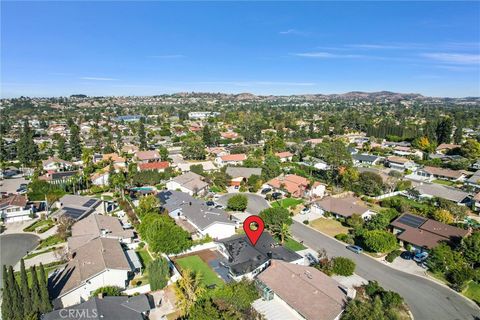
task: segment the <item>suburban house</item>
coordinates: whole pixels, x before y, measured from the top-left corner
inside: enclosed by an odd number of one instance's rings
[[[223,139],[237,139],[239,137],[238,133],[231,131],[227,131],[229,132],[221,132],[220,134]]]
[[[280,161],[283,162],[292,161],[293,155],[293,154],[287,151],[286,152],[282,152],[276,153],[275,154],[276,157],[280,158]]]
[[[121,150],[122,152],[130,154],[134,154],[139,151],[139,148],[137,146],[129,144],[125,144],[122,148]]]
[[[185,162],[179,163],[176,165],[178,169],[182,171],[183,172],[188,172],[190,171],[192,166],[196,166],[201,165],[204,171],[208,172],[219,169],[214,165],[215,164],[211,161],[203,161],[199,162]]]
[[[91,214],[85,218],[78,221],[72,225],[71,231],[71,235],[68,239],[68,250],[73,251],[94,239],[100,237],[114,239],[123,243],[132,243],[133,239],[135,236],[133,229],[124,229],[118,218],[112,216],[96,214]]]
[[[387,163],[390,168],[398,170],[403,171],[407,169],[413,169],[415,166],[415,162],[403,157],[394,156],[391,156],[387,157]]]
[[[277,260],[272,260],[271,265],[257,276],[255,282],[261,293],[262,298],[255,301],[252,305],[257,311],[264,316],[266,320],[277,320],[280,313],[286,319],[329,320],[339,320],[349,298],[353,298],[355,294],[354,290],[349,291],[338,282],[317,269],[313,267],[293,264]]]
[[[323,216],[325,212],[329,212],[338,218],[340,217],[347,218],[351,217],[354,213],[360,215],[363,219],[367,219],[376,213],[372,211],[367,207],[363,203],[359,198],[352,197],[340,198],[331,197],[327,197],[323,199],[312,203],[311,208],[312,212],[319,214]]]
[[[105,161],[111,161],[115,165],[123,167],[126,167],[126,159],[122,157],[121,157],[116,153],[110,153],[108,154],[103,154],[102,156],[102,160]]]
[[[63,171],[59,172],[48,172],[44,175],[39,177],[39,180],[42,180],[54,185],[62,185],[67,183],[72,182],[78,179],[77,175],[79,174],[79,171]]]
[[[415,171],[414,175],[422,180],[427,181],[431,181],[437,179],[447,180],[452,181],[463,181],[465,178],[465,174],[461,171],[448,169],[437,167],[426,166],[422,168]]]
[[[353,154],[352,157],[354,164],[358,166],[363,165],[376,165],[380,162],[381,158],[377,156],[373,155],[365,154]]]
[[[462,238],[469,234],[468,230],[463,229],[452,226],[430,219],[408,213],[404,213],[390,224],[393,228],[393,232],[403,244],[410,244],[415,247],[416,250],[422,251],[426,249],[431,249],[438,245],[442,241],[457,243]]]
[[[154,150],[151,150],[147,151],[137,151],[134,157],[137,163],[141,163],[156,162],[161,161],[161,157],[158,151]]]
[[[138,320],[145,320],[151,309],[155,308],[154,302],[151,296],[144,294],[140,294],[132,297],[124,296],[103,296],[93,297],[84,302],[65,308],[55,310],[46,314],[42,315],[41,320],[63,320],[70,317],[70,315],[78,319],[90,319],[95,320],[99,319],[106,320],[117,320],[121,319]]]
[[[101,186],[105,186],[109,185],[110,173],[110,166],[105,166],[105,167],[98,171],[93,173],[90,175],[90,179],[93,185]],[[113,163],[113,171],[117,173],[118,173],[125,170],[125,163],[121,164],[123,165],[117,163]]]
[[[226,174],[232,178],[230,182],[231,187],[232,186],[241,186],[239,185],[243,182],[241,181],[247,181],[252,175],[261,176],[262,169],[261,168],[257,168],[235,167],[230,167],[230,166],[226,168]]]
[[[219,166],[232,165],[242,165],[244,160],[248,159],[247,158],[246,154],[232,154],[228,155],[220,156],[215,159],[215,163]]]
[[[71,170],[70,169],[74,166],[71,162],[63,160],[59,158],[55,157],[49,157],[47,160],[43,160],[42,163],[43,170],[50,172]]]
[[[163,191],[157,194],[161,204],[161,208],[167,211],[170,217],[176,220],[179,225],[191,233],[195,233],[200,237],[204,237],[208,235],[215,239],[222,239],[227,238],[235,234],[236,222],[223,210],[207,206],[203,201],[194,198],[189,194],[177,191]]]
[[[192,196],[195,195],[202,195],[206,193],[208,188],[208,184],[203,181],[203,177],[195,173],[191,172],[188,172],[173,178],[165,184],[168,190],[179,190],[188,194]]]
[[[139,163],[138,165],[138,169],[140,172],[145,171],[151,171],[164,172],[166,168],[168,168],[170,164],[169,163],[168,161],[160,161],[158,162]]]
[[[328,170],[329,168],[329,166],[324,160],[309,156],[306,156],[301,163],[300,161],[299,164],[300,164],[308,166],[312,166],[317,169],[320,170]]]
[[[459,205],[465,205],[470,202],[471,196],[469,193],[462,191],[458,189],[433,183],[425,183],[414,188],[418,191],[421,198],[436,198],[434,197],[445,199],[454,202]]]
[[[105,213],[105,209],[102,201],[98,199],[86,196],[72,195],[67,194],[60,198],[56,205],[59,210],[54,213],[55,218],[59,218],[63,216],[73,219],[77,221],[87,216],[92,213],[97,213],[101,214]]]
[[[442,143],[436,149],[437,152],[440,153],[444,153],[457,148],[460,148],[461,146],[456,144],[452,144]]]
[[[53,300],[54,306],[59,308],[71,306],[85,301],[89,299],[93,291],[101,287],[108,286],[117,286],[121,288],[126,288],[128,284],[131,271],[131,267],[126,257],[124,250],[118,240],[99,237],[76,249],[72,254],[72,258],[67,265],[49,277],[49,286],[50,296]]]
[[[415,157],[421,158],[423,155],[422,151],[414,149],[410,147],[406,146],[397,146],[393,148],[393,152],[395,155],[404,156],[417,156]]]
[[[0,200],[0,217],[4,223],[8,223],[24,221],[32,219],[33,212],[31,206],[27,205],[27,199],[25,195],[14,194]]]
[[[305,141],[305,143],[314,145],[319,144],[323,142],[323,138],[311,138],[313,139],[309,139]]]
[[[236,281],[240,281],[243,278],[252,279],[258,274],[264,270],[269,266],[272,259],[281,260],[291,263],[300,264],[305,264],[305,259],[295,252],[276,243],[272,236],[267,232],[263,232],[254,247],[245,235],[236,235],[226,239],[217,242],[218,251],[228,260],[223,263],[228,269],[229,276]]]
[[[325,196],[326,186],[326,185],[320,182],[317,181],[313,183],[313,184],[308,192],[308,194],[310,197],[317,198],[322,198]]]
[[[298,198],[304,197],[307,193],[307,189],[309,185],[309,181],[305,178],[297,175],[291,174],[286,175],[282,175],[278,177],[274,178],[267,182],[267,185],[282,192],[286,192],[290,193],[294,197],[300,197]]]
[[[466,183],[467,184],[477,188],[480,188],[480,170],[477,170],[474,174],[465,181]]]
[[[472,208],[473,210],[478,212],[479,210],[480,212],[480,192],[479,192],[473,197],[473,201]]]
[[[224,156],[229,154],[229,152],[226,148],[222,147],[207,147],[206,150],[207,153],[210,154],[214,155],[216,157]]]

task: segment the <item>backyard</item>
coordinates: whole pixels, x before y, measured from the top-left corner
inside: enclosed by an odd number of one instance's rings
[[[189,269],[195,272],[198,272],[202,274],[202,282],[207,286],[214,284],[218,286],[223,284],[223,282],[211,268],[197,255],[191,255],[193,256],[188,256],[181,258],[175,260],[175,263],[179,265],[183,269]]]
[[[309,225],[315,229],[332,237],[333,237],[338,234],[345,233],[343,234],[348,234],[350,228],[343,226],[342,223],[336,220],[332,219],[322,218],[321,218],[311,221]]]

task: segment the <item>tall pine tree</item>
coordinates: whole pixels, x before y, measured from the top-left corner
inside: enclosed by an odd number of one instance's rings
[[[141,116],[140,120],[138,132],[139,140],[139,149],[142,151],[147,149],[147,145],[145,127],[145,118]]]
[[[40,293],[42,309],[42,313],[45,313],[51,311],[52,307],[49,299],[48,286],[48,282],[45,271],[43,266],[44,265],[40,263],[39,268],[39,279]]]
[[[13,319],[12,298],[12,290],[9,285],[9,276],[6,265],[3,265],[2,275],[3,285],[2,298],[2,302],[1,309],[2,319],[7,320]]]
[[[32,305],[30,296],[30,292],[28,284],[27,272],[26,274],[24,259],[21,259],[20,272],[20,289],[24,307],[24,316],[27,317],[32,311]]]
[[[30,267],[30,271],[32,279],[31,287],[31,291],[32,310],[35,312],[40,312],[42,308],[40,293],[40,289],[36,270],[35,266],[31,266],[33,267]]]
[[[38,160],[38,148],[33,139],[33,133],[31,129],[27,120],[25,120],[24,123],[23,130],[21,134],[20,138],[17,142],[17,156],[19,161],[25,166],[27,166],[33,162]]]
[[[82,154],[82,148],[80,136],[80,130],[77,124],[72,123],[70,127],[70,134],[69,141],[71,157],[76,160],[80,159]]]
[[[15,280],[13,267],[9,265],[8,272],[8,286],[9,288],[12,301],[11,305],[13,313],[13,315],[12,319],[15,320],[23,320],[24,313],[23,310],[23,304],[20,289],[16,280]]]

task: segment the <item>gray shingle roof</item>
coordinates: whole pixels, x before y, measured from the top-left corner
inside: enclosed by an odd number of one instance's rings
[[[460,202],[469,196],[469,194],[465,192],[455,188],[448,187],[433,183],[429,184],[425,183],[416,187],[416,189],[420,194],[441,198],[452,201],[456,202]]]
[[[235,224],[229,217],[225,211],[219,209],[208,207],[204,202],[192,197],[184,192],[170,190],[168,191],[163,191],[157,194],[163,208],[171,212],[178,209],[182,210],[182,215],[186,217],[189,221],[201,230],[203,230],[215,223]]]
[[[255,168],[239,167],[227,167],[226,171],[226,175],[227,174],[233,178],[241,177],[246,178],[248,178],[253,175],[257,175],[260,176],[263,169],[259,168]]]
[[[379,157],[373,155],[363,154],[353,154],[352,157],[355,160],[363,162],[373,162],[379,159]]]

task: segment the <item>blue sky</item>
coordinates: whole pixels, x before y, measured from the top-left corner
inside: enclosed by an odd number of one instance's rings
[[[480,2],[255,2],[44,2],[1,2],[1,97],[28,96],[63,96],[78,93],[93,95],[147,95],[185,91],[197,91],[268,94],[332,93],[387,90],[401,92],[414,92],[436,96],[480,96]]]

